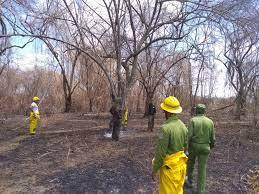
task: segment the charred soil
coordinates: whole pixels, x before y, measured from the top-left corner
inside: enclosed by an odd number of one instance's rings
[[[52,117],[43,117],[41,126],[34,137],[27,134],[28,122],[24,117],[16,117],[8,120],[0,126],[0,193],[123,193],[158,193],[158,183],[151,180],[151,162],[160,125],[163,121],[162,117],[156,119],[155,133],[147,132],[147,120],[138,115],[130,119],[127,128],[123,130],[119,141],[113,141],[107,136],[109,132],[107,128],[109,121],[109,115],[90,115],[63,114]],[[249,122],[222,121],[216,123],[216,145],[210,156],[207,171],[207,193],[254,193],[259,192],[258,178],[259,174],[259,166],[258,155],[259,151],[258,130],[251,135],[251,127]],[[192,190],[185,189],[185,193],[192,193]]]

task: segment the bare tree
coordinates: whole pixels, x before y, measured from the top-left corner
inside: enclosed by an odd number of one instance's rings
[[[108,84],[107,85],[106,79],[102,70],[94,63],[86,57],[81,57],[80,60],[80,81],[79,88],[84,92],[87,97],[88,105],[88,110],[89,112],[93,112],[95,107],[97,106],[98,100],[101,97],[106,94],[108,90],[107,88]],[[106,99],[103,103],[108,103],[106,102],[110,99]]]
[[[65,13],[59,10],[59,3],[55,1],[47,1],[42,7],[41,9],[36,9],[32,14],[28,14],[26,18],[22,24],[27,31],[27,33],[34,34],[38,34],[38,38],[44,43],[56,61],[60,69],[62,77],[62,86],[64,94],[65,109],[63,110],[70,113],[72,105],[72,96],[80,81],[77,79],[76,81],[76,71],[78,62],[81,54],[81,50],[72,46],[68,44],[62,44],[65,42],[73,42],[78,48],[80,44],[76,35],[75,36],[76,31],[70,25],[68,20],[64,19],[64,22],[55,22],[55,18],[60,15],[66,16]],[[60,41],[56,41],[47,37],[46,36],[54,36],[60,39]],[[44,34],[45,36],[40,36]]]
[[[121,98],[118,109],[122,109],[130,89],[136,81],[138,58],[139,54],[145,50],[153,44],[160,42],[162,40],[176,41],[181,39],[190,32],[183,30],[186,19],[189,12],[185,10],[185,4],[176,1],[173,5],[175,9],[175,13],[167,14],[165,1],[149,1],[141,3],[139,0],[135,2],[127,0],[128,1],[103,0],[100,6],[96,8],[92,5],[88,4],[84,1],[80,2],[80,6],[75,1],[70,4],[63,0],[65,6],[70,14],[72,21],[77,28],[79,36],[81,37],[83,52],[99,66],[104,71],[110,86],[111,96],[113,100]],[[116,77],[111,77],[108,73],[107,64],[113,63],[116,68]],[[120,126],[115,126],[113,133],[113,138],[117,140],[119,135]],[[82,19],[78,16],[79,10],[89,14]]]
[[[171,69],[178,64],[181,64],[187,57],[187,51],[184,53],[178,53],[175,46],[173,49],[175,50],[172,50],[166,51],[164,45],[162,45],[158,47],[151,47],[147,49],[143,53],[144,57],[140,58],[143,55],[140,55],[139,63],[138,67],[139,73],[139,82],[143,85],[145,92],[146,97],[145,106],[145,111],[144,115],[146,116],[148,113],[148,106],[150,103],[154,103],[154,96],[158,87],[159,87],[165,79],[169,79],[172,75]],[[179,76],[175,75],[176,76],[179,78]]]
[[[239,28],[235,28],[234,32],[225,33],[226,39],[224,54],[226,61],[221,60],[227,69],[228,77],[231,84],[235,90],[237,95],[236,100],[237,107],[236,112],[237,119],[240,119],[240,116],[245,114],[246,100],[248,94],[252,89],[259,74],[258,69],[258,49],[257,44],[258,40],[257,35],[253,34],[248,34],[243,30]]]
[[[70,112],[72,104],[72,96],[75,90],[79,83],[79,79],[75,84],[75,75],[76,67],[79,57],[81,53],[80,51],[67,51],[67,54],[65,54],[65,51],[61,51],[58,55],[58,53],[48,39],[43,39],[43,40],[56,60],[60,68],[62,76],[63,84],[63,88],[65,104],[65,112]]]

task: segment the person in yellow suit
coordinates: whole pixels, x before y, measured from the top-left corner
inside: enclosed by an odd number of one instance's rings
[[[183,194],[183,187],[185,179],[187,167],[187,157],[184,152],[187,150],[188,136],[188,131],[186,127],[182,121],[176,115],[182,112],[182,108],[177,98],[172,96],[168,96],[170,97],[165,98],[163,102],[160,106],[162,110],[164,110],[166,120],[161,128],[158,142],[156,146],[155,152],[155,156],[152,162],[153,166],[152,175],[153,180],[155,180],[155,177],[158,171],[160,171],[160,179],[159,194]]]
[[[30,107],[31,112],[30,113],[30,124],[29,131],[30,135],[35,135],[37,126],[40,119],[40,114],[38,105],[40,100],[36,95],[34,98],[33,96],[33,101]]]
[[[128,119],[128,108],[125,108],[124,114],[123,117],[123,127],[126,128],[127,127]]]

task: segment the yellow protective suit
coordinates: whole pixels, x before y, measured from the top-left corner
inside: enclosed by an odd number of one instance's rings
[[[126,127],[127,126],[128,118],[128,110],[126,107],[126,109],[123,116],[123,126]]]
[[[40,120],[40,114],[39,112],[35,112],[34,114],[34,112],[30,112],[30,126],[29,131],[30,135],[34,135],[36,133],[36,129],[38,124],[39,118]]]
[[[160,169],[160,185],[159,194],[183,194],[183,187],[185,179],[187,167],[187,162],[188,158],[182,150],[178,152],[170,155],[166,155],[163,166]]]

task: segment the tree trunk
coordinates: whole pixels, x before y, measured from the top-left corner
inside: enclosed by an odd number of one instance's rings
[[[139,113],[141,112],[140,103],[140,98],[138,97],[137,99],[136,112]]]
[[[188,77],[189,93],[189,97],[190,105],[189,103],[190,109],[190,113],[192,117],[195,113],[194,106],[195,105],[194,102],[194,97],[192,93],[193,88],[192,83],[192,68],[190,63],[188,66]]]
[[[93,99],[89,99],[89,112],[93,112]]]
[[[62,72],[63,78],[63,88],[64,96],[65,104],[65,108],[64,112],[70,112],[72,104],[72,94],[67,80],[65,76],[65,74],[66,73]]]
[[[144,116],[147,116],[148,114],[149,104],[152,103],[153,103],[153,101],[154,93],[152,92],[146,92],[147,94],[145,102],[145,109]]]
[[[68,94],[67,98],[66,96],[65,99],[65,112],[70,112],[72,104],[72,98],[71,94]]]
[[[246,108],[245,110],[246,102],[246,96],[245,98],[244,94],[242,90],[238,93],[236,104],[237,102],[236,115],[235,119],[240,120],[241,120],[241,116],[246,114]]]
[[[148,130],[151,132],[153,132],[154,126],[154,121],[155,115],[148,115]]]
[[[258,120],[257,114],[259,102],[258,101],[258,95],[259,93],[257,88],[256,91],[254,93],[254,99],[253,114],[253,127],[254,125],[253,129],[255,130],[257,126]]]
[[[112,139],[116,141],[120,140],[119,139],[120,132],[122,124],[122,103],[121,99],[115,99],[112,106],[110,111],[112,115],[112,122],[111,120],[112,126]]]
[[[121,119],[119,120],[118,121],[113,123],[113,124],[112,139],[116,141],[120,140],[119,139],[120,132],[122,124],[121,126]]]
[[[137,101],[136,110],[137,113],[141,112],[140,103],[141,98],[140,98],[143,88],[143,86],[142,86],[138,95]]]

